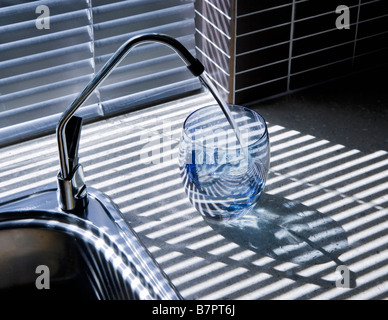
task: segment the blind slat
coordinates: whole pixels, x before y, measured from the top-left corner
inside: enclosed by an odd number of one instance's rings
[[[92,59],[93,50],[91,42],[65,48],[61,48],[28,56],[17,58],[0,63],[0,75],[2,79],[19,74],[27,74],[27,73],[60,65],[86,59]]]
[[[82,9],[86,9],[90,8],[90,0],[51,0],[29,1],[23,1],[23,3],[9,6],[2,8],[2,4],[4,0],[0,1],[0,26],[5,25],[9,25],[14,23],[18,23],[22,21],[35,20],[38,16],[35,11],[38,6],[43,5],[49,7],[51,16],[57,15],[68,12],[73,12]]]
[[[39,15],[35,15],[35,19],[31,20],[24,20],[17,23],[7,25],[0,27],[1,38],[0,39],[0,44],[21,40],[25,40],[31,38],[46,36],[50,33],[50,30],[55,30],[55,32],[62,32],[71,29],[73,29],[84,26],[89,24],[90,17],[90,13],[88,9],[80,10],[61,14],[50,17],[50,29],[46,29],[44,34],[41,33],[43,32],[36,27],[36,19]]]
[[[11,93],[18,92],[32,88],[42,86],[48,83],[61,81],[65,79],[75,78],[81,74],[92,74],[94,69],[92,61],[88,59],[86,60],[81,60],[53,67],[30,72],[17,75],[3,79],[0,79],[0,86],[2,94],[0,98],[5,95]]]
[[[9,59],[17,58],[57,49],[93,41],[90,28],[86,25],[85,27],[77,28],[47,35],[46,36],[36,37],[20,40],[2,45],[0,49],[0,61],[5,61]]]
[[[96,40],[109,37],[113,34],[125,34],[154,27],[158,27],[175,22],[181,23],[188,19],[192,19],[193,15],[190,11],[191,5],[183,5],[170,8],[158,10],[137,15],[108,21],[99,23],[94,25],[95,35]]]
[[[34,104],[30,104],[19,108],[10,109],[1,113],[5,116],[0,117],[0,137],[3,138],[1,133],[1,129],[6,130],[7,127],[11,127],[20,124],[22,127],[23,123],[34,121],[38,123],[40,119],[42,119],[50,115],[57,114],[59,115],[61,110],[65,110],[65,109],[76,97],[78,93],[73,93],[69,95],[65,95]],[[88,105],[94,105],[98,103],[98,98],[94,92],[88,100]],[[51,125],[51,129],[54,128],[55,123]],[[23,122],[19,121],[22,116],[23,118]]]
[[[0,106],[6,104],[8,109],[12,109],[21,105],[26,105],[32,103],[37,103],[42,101],[42,96],[44,96],[45,100],[52,99],[59,96],[69,94],[77,91],[81,86],[81,88],[87,83],[91,80],[92,76],[91,74],[84,76],[57,82],[43,85],[45,86],[36,87],[29,89],[5,95],[0,96]]]

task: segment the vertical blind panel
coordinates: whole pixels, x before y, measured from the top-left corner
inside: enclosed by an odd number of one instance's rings
[[[0,13],[0,143],[8,139],[16,133],[14,125],[18,125],[18,136],[23,135],[23,131],[31,131],[31,121],[34,122],[33,126],[37,131],[46,129],[40,127],[36,120],[42,117],[49,117],[62,112],[91,78],[94,72],[93,49],[93,32],[91,22],[91,8],[88,0],[55,1],[30,1],[12,5],[8,2],[2,2]],[[40,29],[37,27],[42,11],[36,12],[36,8],[42,5],[47,6],[49,15],[45,28]]]
[[[168,35],[180,41],[195,55],[195,47],[194,0],[176,0],[158,1],[152,0],[130,1],[116,1],[98,0],[93,2],[93,10],[96,70],[100,68],[119,47],[123,43],[132,37],[144,33],[159,33]],[[117,112],[122,108],[131,108],[133,103],[140,105],[152,102],[159,99],[191,91],[200,87],[200,83],[187,70],[178,55],[169,48],[161,44],[144,44],[133,49],[101,86],[99,91],[103,109],[105,113],[109,113],[113,110]],[[126,97],[127,105],[123,105],[123,97]],[[117,109],[112,107],[117,99]],[[136,93],[144,92],[143,96]],[[170,85],[175,85],[173,91]]]

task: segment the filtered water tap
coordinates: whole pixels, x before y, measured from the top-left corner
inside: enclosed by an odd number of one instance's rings
[[[172,48],[180,57],[185,63],[194,76],[200,76],[204,72],[204,68],[200,61],[191,55],[191,53],[178,41],[168,36],[157,34],[146,34],[131,38],[120,47],[87,85],[84,89],[64,112],[59,120],[56,131],[58,146],[60,165],[60,171],[58,174],[58,202],[62,210],[73,212],[87,207],[87,190],[84,178],[82,166],[78,162],[78,148],[82,119],[73,115],[76,111],[91,94],[125,57],[132,48],[143,43],[152,42],[158,42],[166,45]]]

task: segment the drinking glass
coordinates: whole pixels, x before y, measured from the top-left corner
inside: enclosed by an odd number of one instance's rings
[[[194,207],[204,216],[211,219],[224,220],[235,219],[248,212],[253,208],[263,191],[265,186],[269,168],[269,141],[267,127],[264,119],[256,112],[245,107],[234,105],[229,105],[230,113],[235,122],[230,124],[219,105],[212,105],[197,110],[189,115],[184,123],[179,146],[179,167],[182,180],[187,196]],[[232,126],[237,126],[238,136]]]

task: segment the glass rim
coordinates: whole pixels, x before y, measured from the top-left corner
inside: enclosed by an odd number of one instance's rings
[[[251,148],[265,140],[268,135],[268,128],[265,119],[257,112],[249,108],[240,105],[232,104],[228,104],[228,106],[240,108],[243,110],[247,111],[255,115],[260,119],[262,124],[264,125],[264,129],[262,134],[261,134],[259,138],[256,139],[251,143],[245,146],[241,146],[244,148]],[[186,124],[189,119],[195,114],[208,108],[215,107],[221,108],[219,105],[215,104],[211,105],[208,105],[195,110],[188,115],[184,121],[182,129],[183,133],[182,135],[184,139],[189,141],[192,142],[192,140],[189,135],[186,131]],[[197,144],[201,146],[203,146],[203,144],[197,141],[194,143]],[[210,147],[206,146],[206,148],[217,148],[215,147]],[[239,146],[238,145],[237,149],[241,147]],[[233,130],[232,127],[231,130]]]

